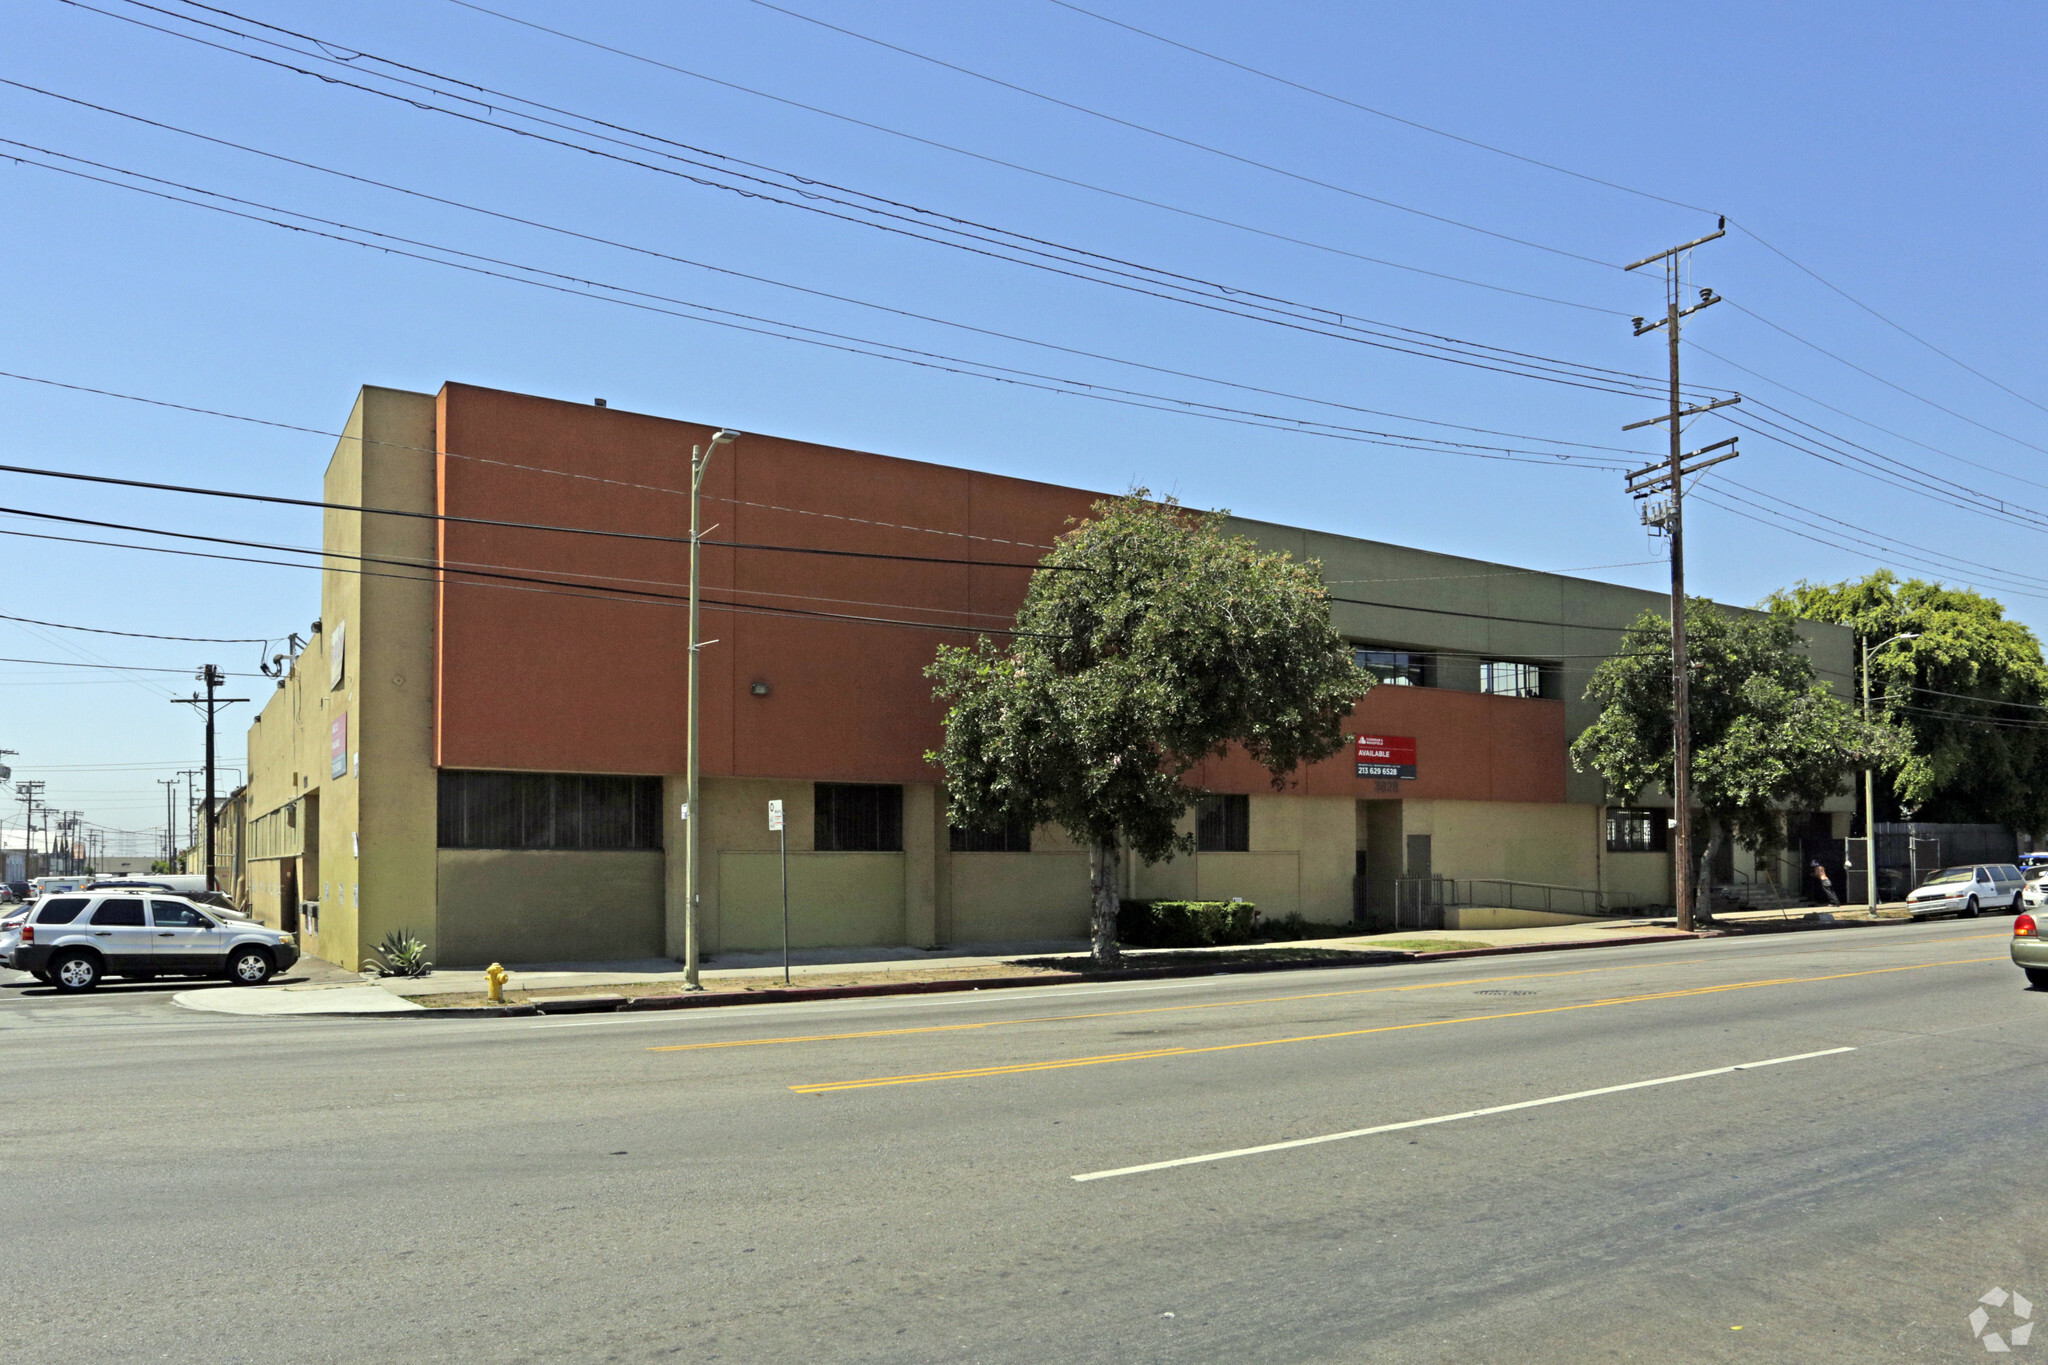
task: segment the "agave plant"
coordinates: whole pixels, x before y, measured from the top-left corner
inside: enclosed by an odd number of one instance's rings
[[[384,977],[424,977],[432,971],[433,965],[426,957],[426,944],[404,928],[386,935],[376,952],[365,956],[365,967]]]

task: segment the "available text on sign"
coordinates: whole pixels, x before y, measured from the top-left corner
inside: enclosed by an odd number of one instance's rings
[[[1414,780],[1417,774],[1416,740],[1412,737],[1375,736],[1362,734],[1355,737],[1357,776],[1361,778],[1390,778]]]

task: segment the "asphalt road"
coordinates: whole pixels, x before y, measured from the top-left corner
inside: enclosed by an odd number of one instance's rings
[[[1994,1286],[2048,1306],[2048,1180],[2043,1179],[2048,1002],[2006,959],[2007,921],[1996,919],[1353,970],[653,1015],[483,1021],[227,1019],[177,1010],[159,986],[68,999],[0,983],[0,1349],[10,1359],[58,1362],[835,1361],[1882,1361],[1983,1359],[1967,1317]],[[1077,1177],[1361,1130],[1384,1131],[1088,1180]],[[2017,1325],[2011,1303],[1989,1309],[1988,1332]]]

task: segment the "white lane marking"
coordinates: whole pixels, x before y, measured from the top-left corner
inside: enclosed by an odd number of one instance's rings
[[[1075,1175],[1070,1178],[1079,1183],[1198,1164],[1202,1164],[1441,1124],[1596,1097],[1851,1052],[1857,1048],[1845,1046],[1820,1051],[1789,1055],[1717,1068],[1580,1091],[1456,1113],[1250,1147]]]

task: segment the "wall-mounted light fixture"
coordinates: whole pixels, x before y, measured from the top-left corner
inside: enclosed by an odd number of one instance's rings
[[[770,686],[766,681],[756,680],[750,686],[750,693],[757,697],[764,697],[770,695]]]

